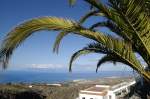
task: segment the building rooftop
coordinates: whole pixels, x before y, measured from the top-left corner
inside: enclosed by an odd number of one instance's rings
[[[83,90],[80,91],[81,94],[87,94],[96,95],[100,95],[102,96],[106,95],[109,88],[109,86],[105,85],[98,85],[91,87],[87,89]]]
[[[135,81],[131,81],[133,82],[125,82],[115,85],[96,85],[92,87],[85,89],[86,90],[81,90],[80,93],[83,94],[97,95],[101,95],[102,96],[106,95],[109,90],[112,91],[116,91],[120,89],[121,88],[123,88],[131,85],[135,83]]]
[[[104,87],[99,87],[93,86],[95,87],[91,87],[87,89],[86,90],[86,91],[90,91],[101,92],[109,89]]]
[[[80,94],[85,94],[92,95],[105,96],[107,93],[107,91],[99,93],[97,93],[85,92],[80,92]]]

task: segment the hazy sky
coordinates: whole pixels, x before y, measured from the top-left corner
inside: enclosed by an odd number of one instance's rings
[[[60,71],[68,71],[68,66],[69,60],[72,54],[76,51],[80,49],[90,42],[92,42],[91,40],[74,35],[70,35],[64,38],[62,42],[60,47],[60,51],[58,55],[57,54],[52,52],[52,48],[57,34],[58,34],[58,32],[50,31],[41,31],[35,33],[30,37],[20,46],[15,51],[11,59],[8,70],[9,69],[37,69],[41,70]],[[42,16],[54,16],[72,19],[77,20],[87,12],[89,8],[86,3],[81,0],[78,0],[78,1],[75,7],[69,7],[68,4],[67,0],[0,0],[0,13],[1,11],[0,20],[0,39],[1,41],[8,32],[17,25],[29,19]],[[97,59],[98,59],[103,55],[90,54],[92,55],[83,56],[78,59],[74,62],[73,69],[73,71],[95,71]],[[104,64],[101,69],[102,70],[128,70],[128,68],[127,67],[121,64],[116,65],[118,66],[113,66],[113,64]],[[83,25],[88,26],[93,23],[96,22],[102,19],[96,18],[91,18]],[[109,32],[105,29],[101,31],[107,32]]]

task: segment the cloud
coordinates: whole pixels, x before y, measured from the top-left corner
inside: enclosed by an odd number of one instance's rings
[[[59,69],[63,70],[67,70],[67,72],[69,67],[68,64],[62,65],[64,64],[54,64],[48,63],[50,64],[27,64],[26,66],[27,68],[36,69],[46,69],[57,70],[61,70]],[[91,64],[73,64],[72,67],[73,71],[92,71],[90,70],[95,71],[95,67],[97,67]]]
[[[61,64],[28,64],[29,69],[30,68],[39,69],[59,69],[65,67]]]
[[[42,64],[35,63],[33,64],[15,64],[9,67],[12,69],[23,69],[38,70],[42,70],[40,69],[45,70],[49,70],[56,71],[58,70],[59,72],[64,71],[68,71],[69,66],[67,65],[69,64],[52,64],[54,63]],[[94,71],[95,73],[96,68],[96,64],[94,63],[86,63],[84,64],[73,64],[72,67],[73,72],[79,71],[84,72],[92,71],[92,72]],[[130,70],[130,68],[128,66],[120,64],[117,64],[115,67],[113,64],[107,63],[108,64],[103,64],[99,69],[99,71],[119,71],[126,70]]]

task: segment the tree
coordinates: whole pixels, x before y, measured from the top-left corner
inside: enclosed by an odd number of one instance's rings
[[[55,42],[54,47],[54,52],[58,52],[59,45],[64,36],[71,34],[81,35],[82,36],[91,39],[95,42],[73,54],[70,63],[70,72],[71,70],[72,62],[79,56],[83,54],[93,53],[102,53],[106,55],[100,59],[98,63],[98,68],[102,63],[109,62],[120,62],[129,66],[135,70],[141,75],[150,83],[150,70],[149,72],[150,66],[150,24],[150,0],[110,0],[108,5],[103,4],[100,0],[83,0],[91,5],[91,10],[77,22],[72,20],[54,17],[43,17],[32,19],[18,26],[8,33],[3,42],[0,49],[0,59],[3,64],[3,67],[6,68],[9,60],[13,52],[24,40],[37,31],[44,30],[49,30],[62,31],[58,35]],[[89,28],[82,26],[82,23],[86,21],[89,17],[96,16],[105,18],[107,21],[101,21],[94,24]],[[117,37],[106,34],[95,29],[99,27],[105,27],[117,35]],[[147,66],[143,66],[141,62],[137,57],[136,54],[140,55],[143,59],[146,65]],[[75,3],[75,0],[70,0],[71,4]]]

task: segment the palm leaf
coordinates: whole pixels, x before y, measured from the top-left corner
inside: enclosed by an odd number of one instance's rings
[[[138,50],[138,54],[139,53],[149,65],[150,67],[150,60],[149,62],[150,56],[150,44],[149,46],[150,38],[150,23],[148,14],[144,11],[146,11],[145,6],[146,2],[149,2],[146,0],[147,1],[141,0],[109,0],[110,4],[109,3],[110,7],[108,10],[108,7],[104,6],[101,2],[98,2],[94,0],[86,0],[86,1],[94,6],[99,10],[105,14],[105,17],[109,20],[110,20],[116,24],[121,30],[124,35],[128,37],[125,38],[129,38],[130,41],[131,39],[134,44],[134,48],[136,49],[143,48],[143,50]]]
[[[97,72],[100,66],[104,63],[109,62],[113,62],[114,63],[119,62],[131,67],[132,68],[134,69],[132,70],[136,70],[142,75],[143,75],[146,80],[149,81],[150,77],[149,74],[150,76],[150,72],[142,69],[140,70],[139,68],[135,68],[136,66],[133,62],[132,64],[132,59],[130,62],[126,60],[122,57],[119,57],[113,54],[109,55],[111,54],[108,54],[104,56],[98,61],[96,71]]]
[[[92,10],[86,14],[84,16],[83,15],[79,21],[80,24],[84,23],[89,17],[96,16],[104,16],[104,14],[98,10]]]
[[[59,47],[60,43],[64,36],[65,36],[70,33],[68,32],[62,31],[64,32],[59,33],[57,37],[56,38],[55,42],[53,46],[53,52],[54,52],[58,53],[59,49]]]
[[[77,22],[65,19],[53,17],[41,17],[43,18],[38,18],[30,20],[18,26],[14,29],[8,33],[8,34],[3,42],[3,43],[0,50],[0,57],[6,64],[9,59],[9,58],[13,52],[15,48],[17,48],[24,40],[37,31],[44,30],[59,30],[64,31],[69,33],[73,32],[75,34],[83,36],[94,40],[100,43],[105,44],[106,42],[107,36],[103,35],[103,33],[91,31],[91,30],[81,27]],[[63,35],[61,34],[60,41],[62,37],[66,35]],[[56,46],[60,44],[58,43],[54,45]],[[59,41],[59,36],[58,39]],[[62,31],[61,33],[63,33]]]
[[[112,43],[108,45],[108,44],[104,46],[104,45],[98,43],[94,43],[90,44],[86,47],[85,47],[81,50],[78,51],[73,54],[69,63],[69,70],[72,71],[72,64],[79,56],[88,54],[93,53],[97,53],[108,54],[102,58],[99,62],[97,66],[96,72],[98,70],[99,66],[103,63],[110,61],[115,62],[120,62],[124,64],[128,65],[132,68],[136,70],[140,73],[144,75],[145,78],[150,78],[147,73],[145,75],[144,69],[136,58],[134,54],[130,48],[131,47],[126,47],[126,45],[124,45],[124,43],[114,41],[114,43]],[[115,45],[120,45],[118,46]]]
[[[114,17],[110,18],[119,25],[117,26],[123,27],[123,24],[125,25],[126,23],[126,27],[125,27],[121,30],[123,30],[127,32],[130,28],[130,33],[134,39],[132,39],[132,43],[133,41],[134,43],[136,49],[143,48],[143,50],[138,50],[138,52],[142,57],[143,55],[144,60],[149,64],[150,64],[150,60],[149,62],[150,56],[150,45],[147,43],[150,42],[150,37],[149,39],[150,31],[150,24],[149,17],[145,11],[145,1],[143,0],[124,0],[126,1],[125,3],[119,0],[113,1],[114,0],[110,0],[111,5],[112,3],[112,7],[114,10],[114,12],[118,13],[120,15],[120,20],[124,20],[124,22],[122,25],[119,21],[117,21],[119,18],[118,19],[112,18]],[[125,28],[127,29],[126,31],[125,29]],[[138,45],[138,48],[136,48],[137,47]]]
[[[1,60],[2,60],[7,63],[8,60],[12,53],[13,53],[14,49],[18,47],[24,40],[37,31],[44,30],[53,30],[60,31],[58,30],[64,31],[69,33],[73,32],[75,34],[83,36],[94,40],[101,43],[105,43],[105,39],[104,41],[105,35],[102,34],[104,33],[96,32],[92,31],[88,29],[86,29],[80,26],[77,22],[70,20],[60,18],[52,17],[40,17],[42,18],[38,18],[30,20],[18,26],[14,29],[8,33],[8,34],[4,40],[0,50],[0,56]],[[66,35],[63,35],[61,34],[60,41],[62,37]],[[57,46],[57,44],[54,45]],[[63,33],[62,31],[61,33]]]
[[[110,14],[109,9],[98,0],[84,0],[93,6],[101,11],[106,17],[110,16]]]
[[[145,11],[148,15],[149,17],[150,15],[150,0],[146,0],[145,3]]]
[[[94,52],[106,54],[112,54],[118,57],[123,57],[121,58],[125,60],[129,63],[133,65],[132,66],[137,69],[138,68],[142,70],[142,68],[138,60],[136,60],[136,58],[133,52],[132,51],[131,47],[128,46],[124,43],[120,41],[115,40],[117,39],[114,40],[110,38],[108,39],[107,40],[107,41],[105,45],[104,45],[97,43],[90,44],[86,47],[83,49],[82,48],[81,53],[82,53],[82,50],[83,50],[83,51],[88,49],[88,53],[89,53],[89,49],[91,49],[92,51],[90,52]],[[73,55],[70,62],[70,68],[72,64],[72,63],[75,59],[81,55],[80,52],[79,50],[78,52],[77,52],[74,54]],[[107,43],[108,41],[109,43],[109,44]],[[95,51],[93,51],[94,48]],[[126,49],[128,50],[123,50]]]
[[[90,54],[93,53],[100,53],[105,54],[112,53],[112,51],[110,49],[106,48],[107,47],[99,43],[92,43],[82,49],[74,53],[71,57],[69,64],[69,71],[72,71],[72,65],[73,63],[79,56],[84,55]]]
[[[75,61],[79,56],[88,54],[93,53],[97,52],[96,51],[96,49],[83,49],[81,50],[80,50],[74,53],[71,57],[69,64],[69,70],[71,73],[72,69],[72,65],[73,61]]]
[[[108,20],[109,21],[106,21],[98,22],[92,25],[91,26],[89,29],[94,30],[96,28],[101,27],[105,27],[112,31],[112,32],[116,34],[123,39],[127,41],[131,41],[131,39],[125,32],[121,30],[121,28],[112,22]]]
[[[80,27],[76,22],[69,20],[60,18],[52,17],[40,17],[42,18],[38,18],[30,20],[18,26],[14,29],[8,33],[8,34],[4,40],[1,47],[0,52],[0,59],[3,60],[4,66],[7,64],[10,57],[13,52],[13,50],[19,46],[22,42],[36,31],[45,30],[57,30],[70,31]]]
[[[104,56],[98,61],[96,71],[97,73],[99,68],[100,68],[101,64],[102,64],[109,61],[114,62],[116,62],[116,58],[113,57],[112,59],[112,55],[106,55]]]
[[[134,69],[132,65],[132,64],[129,63],[120,57],[116,56],[112,54],[110,54],[112,55],[108,54],[104,56],[98,61],[96,71],[97,72],[100,66],[105,63],[108,62],[114,62],[112,63],[120,62],[129,66]]]
[[[69,5],[72,6],[76,3],[76,0],[67,0],[69,1]]]

